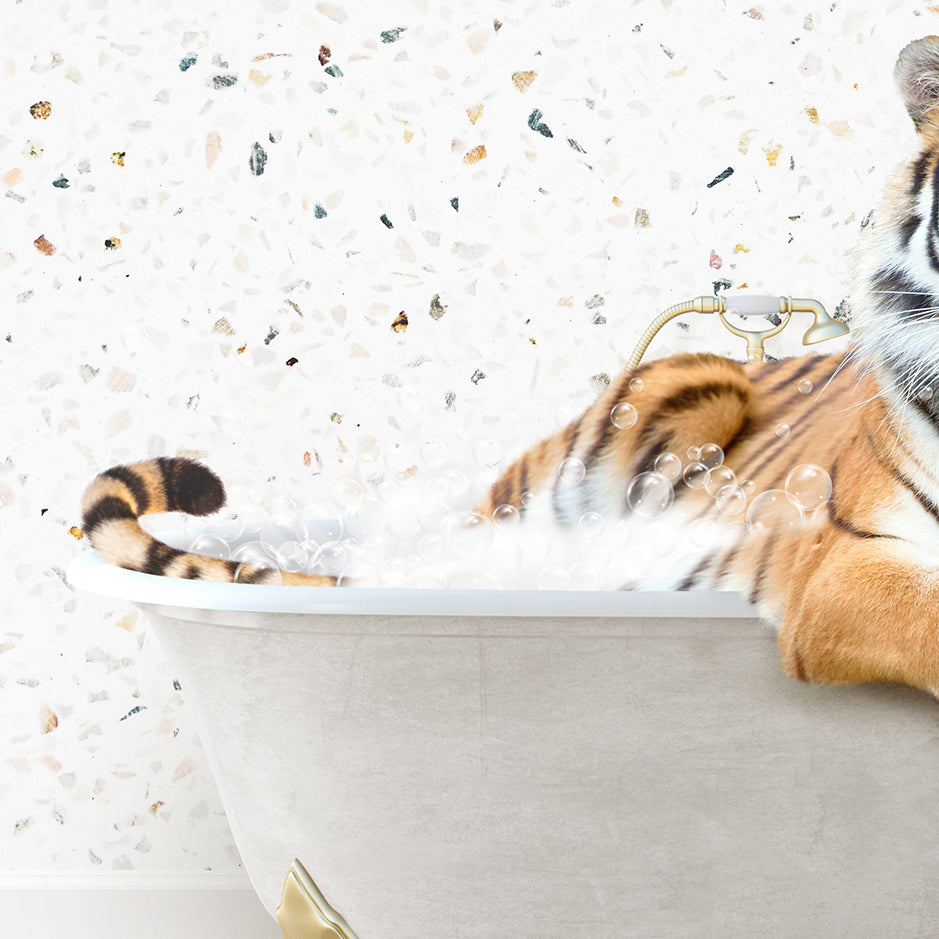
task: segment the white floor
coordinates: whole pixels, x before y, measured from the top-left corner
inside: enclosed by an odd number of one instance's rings
[[[190,883],[150,881],[137,887],[129,880],[125,883],[97,884],[77,879],[49,878],[49,885],[44,887],[38,879],[0,874],[0,934],[6,939],[122,939],[129,936],[139,939],[223,939],[281,939],[282,933],[276,921],[265,911],[245,878],[214,878],[213,882],[201,885],[193,877]]]

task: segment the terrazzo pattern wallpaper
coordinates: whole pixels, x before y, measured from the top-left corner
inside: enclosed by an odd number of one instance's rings
[[[0,741],[0,869],[234,870],[240,863],[180,685],[141,615],[128,605],[76,594],[64,572],[80,550],[78,499],[91,476],[112,464],[163,454],[203,458],[227,481],[233,500],[272,513],[287,496],[300,506],[323,502],[367,480],[384,480],[368,497],[393,499],[398,475],[414,475],[435,448],[465,455],[465,478],[478,489],[495,467],[581,411],[623,365],[641,331],[659,310],[699,294],[747,292],[816,297],[848,318],[848,254],[890,168],[914,146],[912,128],[892,84],[893,62],[905,42],[939,30],[939,7],[924,0],[750,2],[746,0],[580,0],[366,3],[275,0],[127,3],[98,0],[23,0],[6,6],[0,48]],[[711,318],[685,317],[664,329],[648,354],[707,349],[743,357],[743,346]],[[770,343],[771,355],[788,355],[801,348],[795,328]]]

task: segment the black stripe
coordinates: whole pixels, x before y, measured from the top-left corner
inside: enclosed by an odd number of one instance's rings
[[[935,233],[939,228],[939,161],[937,161],[933,171],[933,178],[932,183],[933,187],[930,222],[930,234]]]
[[[526,499],[528,477],[528,465],[527,458],[522,458],[519,462],[519,503],[518,507],[520,519],[524,516],[527,508],[527,502],[531,500]]]
[[[928,163],[932,155],[932,151],[927,149],[917,160],[913,165],[910,194],[915,197],[919,195],[926,178]]]
[[[859,529],[838,514],[835,505],[830,502],[828,506],[828,517],[831,524],[839,530],[854,537],[863,538],[885,538],[896,539],[896,536]]]
[[[804,358],[803,363],[796,369],[779,379],[766,389],[766,394],[772,394],[796,381],[812,370],[824,359],[829,357],[827,356],[810,355],[797,358]],[[788,363],[797,359],[796,358],[784,360]]]
[[[145,514],[150,504],[150,500],[146,484],[141,475],[129,467],[121,465],[113,467],[101,473],[100,476],[116,479],[125,485],[134,499],[137,516]]]
[[[894,268],[882,268],[872,276],[871,285],[874,291],[885,293],[878,302],[905,319],[911,317],[917,319],[922,318],[930,311],[937,307],[937,298],[932,294],[924,290],[904,271]]]
[[[508,476],[508,472],[494,483],[490,491],[489,499],[493,510],[500,505],[507,503],[508,493],[510,490],[510,482]]]
[[[939,271],[939,253],[937,250],[935,240],[935,231],[931,226],[928,230],[927,241],[927,252],[930,263],[934,270]]]
[[[878,463],[895,477],[917,500],[923,509],[929,513],[935,521],[939,524],[939,508],[925,493],[921,491],[909,477],[889,460],[889,456],[885,456],[868,430],[866,434],[867,440],[873,451]]]
[[[914,213],[905,219],[900,225],[899,231],[900,235],[901,245],[904,249],[907,249],[912,238],[922,221],[921,215]],[[931,242],[930,244],[930,254],[934,253]]]
[[[101,524],[114,519],[136,519],[136,515],[126,500],[116,496],[105,496],[98,500],[83,514],[82,523],[82,528],[85,534],[90,536]]]
[[[713,559],[712,556],[707,556],[700,561],[696,566],[682,581],[675,589],[679,591],[687,591],[695,587],[698,576],[706,569]]]
[[[765,429],[765,425],[758,425],[751,414],[747,412],[737,431],[724,445],[724,462],[727,462],[728,455],[732,453],[733,449],[750,438],[759,431]]]
[[[253,584],[263,583],[266,577],[270,576],[272,572],[270,568],[263,567],[257,567],[253,570],[246,570],[244,565],[239,565],[242,569],[238,575],[238,583]],[[251,564],[246,566],[250,568]]]
[[[832,525],[841,531],[854,537],[865,538],[897,538],[894,536],[860,529],[855,526],[838,512],[835,489],[835,485],[838,478],[838,466],[839,460],[837,456],[829,470],[829,476],[832,482],[832,492],[826,507],[828,518]],[[868,438],[871,443],[870,436],[868,432]]]
[[[724,397],[730,394],[735,395],[743,404],[749,400],[748,387],[728,381],[714,381],[700,384],[688,385],[664,399],[647,419],[647,425],[654,426],[666,417],[692,409],[709,399]]]
[[[167,505],[167,511],[179,511],[175,506],[175,494],[176,488],[174,476],[175,461],[171,458],[161,457],[154,460],[160,472],[162,480],[162,487],[165,497]]]
[[[194,563],[190,562],[186,570],[184,577],[187,579],[197,580],[201,579],[201,573],[199,567]]]
[[[148,549],[146,559],[140,569],[145,573],[157,575],[162,575],[173,560],[185,554],[184,552],[157,541],[153,539]]]

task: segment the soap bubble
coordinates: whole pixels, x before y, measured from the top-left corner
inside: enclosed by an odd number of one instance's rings
[[[638,422],[638,412],[634,406],[626,402],[621,402],[613,407],[610,413],[610,419],[614,426],[620,429],[627,429],[632,427]]]
[[[383,587],[405,587],[408,583],[411,569],[406,559],[399,557],[392,557],[383,562],[381,568],[381,582]]]
[[[241,544],[232,550],[230,559],[239,563],[254,564],[260,566],[266,564],[278,567],[282,566],[282,558],[277,550],[271,544],[258,541],[252,541]]]
[[[299,504],[292,496],[285,494],[278,494],[270,501],[270,516],[278,520],[282,520],[287,521],[293,518],[299,511]]]
[[[422,487],[422,495],[427,501],[439,504],[445,504],[449,501],[450,495],[450,483],[441,475],[429,477],[424,483]]]
[[[736,515],[742,512],[746,506],[747,497],[742,488],[732,483],[722,487],[717,493],[715,498],[718,509],[723,515]]]
[[[338,508],[343,512],[348,514],[357,511],[365,499],[366,490],[361,481],[353,477],[346,477],[336,480],[330,493]]]
[[[463,557],[474,557],[491,543],[493,536],[493,528],[489,519],[479,513],[471,512],[449,526],[447,537],[448,543],[457,554]]]
[[[442,531],[445,520],[451,511],[448,505],[442,502],[436,501],[422,501],[419,506],[418,513],[418,521],[420,526],[427,532]]]
[[[535,495],[535,491],[530,489],[526,489],[521,492],[520,497],[521,506],[525,507],[529,505],[533,499]]]
[[[312,563],[312,568],[325,574],[332,576],[340,574],[351,558],[349,547],[342,541],[330,541],[321,545]]]
[[[492,521],[497,528],[514,528],[519,525],[521,518],[520,512],[513,505],[505,504],[501,504],[493,510]]]
[[[429,466],[443,462],[447,457],[448,453],[448,449],[445,443],[441,440],[437,438],[426,438],[419,444],[419,455],[424,465]]]
[[[282,579],[280,570],[272,564],[255,564],[241,563],[236,567],[233,577],[233,583],[248,583],[253,584],[260,583],[266,586],[281,585]]]
[[[281,580],[279,568],[283,567],[283,560],[275,549],[270,545],[259,542],[249,542],[236,547],[231,554],[231,560],[238,563],[233,578],[234,582],[241,583],[260,581],[268,585],[280,584]]]
[[[805,463],[794,467],[787,476],[784,485],[785,490],[791,500],[808,514],[829,500],[832,490],[832,482],[827,472],[821,467],[815,464]]]
[[[679,456],[671,452],[665,451],[658,456],[654,463],[654,470],[665,476],[672,482],[676,481],[681,475],[682,471],[682,462]]]
[[[190,540],[195,539],[208,530],[206,523],[204,518],[189,516],[183,516],[182,523],[183,534]]]
[[[655,472],[645,472],[638,475],[632,479],[627,488],[626,495],[627,504],[635,514],[645,518],[654,518],[664,514],[672,504],[675,496],[670,482],[663,474]]]
[[[787,423],[782,422],[776,425],[775,432],[777,436],[782,439],[788,437],[791,429]]]
[[[206,532],[200,534],[191,541],[188,550],[193,553],[224,559],[229,559],[231,555],[231,549],[229,544],[219,536]]]
[[[504,581],[517,573],[521,567],[523,558],[522,544],[515,538],[510,536],[496,537],[491,545],[480,554],[478,561],[478,569],[485,574],[500,578]]]
[[[630,391],[634,393],[640,393],[644,388],[644,381],[640,378],[634,378],[629,381],[628,387]]]
[[[798,382],[798,389],[801,394],[808,395],[813,391],[814,385],[812,381],[808,379],[804,379]]]
[[[415,464],[415,460],[411,451],[408,447],[401,445],[395,445],[384,450],[382,458],[386,469],[393,474],[403,473]]]
[[[725,466],[722,462],[720,465],[708,470],[704,477],[704,488],[713,496],[717,496],[718,492],[726,486],[737,486],[737,475],[729,466]]]
[[[345,528],[343,520],[337,515],[334,507],[327,503],[316,503],[306,507],[303,511],[303,516],[307,521],[304,526],[308,537],[312,537],[321,543],[326,541],[337,540],[341,538]]]
[[[444,556],[446,549],[446,542],[442,536],[434,532],[429,532],[422,537],[419,542],[418,549],[420,556],[427,561],[435,561],[440,560]]]
[[[299,530],[292,524],[288,525],[274,520],[268,520],[257,530],[257,540],[267,545],[278,545],[285,540],[305,540],[307,536],[306,530],[301,526]]]
[[[467,490],[469,485],[469,481],[466,475],[461,470],[451,467],[444,471],[442,475],[448,487],[449,498],[455,500],[462,496]]]
[[[708,469],[702,462],[691,462],[684,470],[682,476],[684,482],[690,489],[700,489],[705,486]]]
[[[349,508],[346,513],[349,517],[363,520],[367,520],[377,526],[379,526],[383,523],[386,512],[385,507],[377,498],[370,496],[366,496],[358,505]]]
[[[603,575],[601,570],[594,564],[588,561],[581,561],[571,566],[568,572],[570,579],[570,588],[578,590],[600,590],[603,585]]]
[[[309,562],[309,555],[304,543],[296,541],[286,541],[279,544],[279,551],[288,569],[296,571],[303,571],[307,569]]]
[[[570,575],[565,567],[555,564],[545,566],[539,573],[537,580],[538,588],[542,590],[565,590],[570,588],[571,582]]]
[[[740,485],[744,492],[748,497],[755,491],[756,485],[754,481],[750,479],[743,481]]]
[[[502,590],[502,585],[495,577],[479,572],[472,572],[468,573],[456,573],[450,579],[449,586],[461,589],[488,590]]]
[[[589,511],[581,515],[577,523],[577,529],[584,533],[593,534],[599,531],[604,526],[604,519],[602,515],[595,511]]]
[[[447,577],[444,571],[437,567],[422,565],[413,572],[412,578],[413,586],[420,589],[443,589],[448,586]]]
[[[489,467],[493,467],[498,465],[501,459],[501,453],[500,449],[495,442],[488,438],[481,438],[474,443],[473,448],[473,458],[478,464]]]
[[[701,448],[697,446],[690,446],[686,452],[687,457],[690,461],[695,462],[699,461],[700,454]]]
[[[687,527],[688,539],[695,547],[705,549],[710,549],[716,542],[718,535],[718,529],[716,524],[711,519],[699,518],[691,522]]]
[[[715,467],[723,463],[724,457],[724,453],[721,447],[715,443],[706,443],[700,449],[698,460],[709,468]]]
[[[755,533],[788,529],[800,525],[803,519],[803,511],[788,496],[784,490],[770,489],[759,494],[752,501],[746,514],[746,524],[749,531]]]
[[[421,506],[415,499],[399,496],[388,506],[384,522],[384,528],[393,536],[399,539],[414,536],[421,530]]]
[[[563,482],[573,485],[577,485],[584,480],[586,473],[586,468],[582,460],[574,457],[563,460],[558,468],[558,475]]]
[[[705,476],[705,487],[711,496],[716,496],[721,489],[728,485],[736,485],[736,475],[730,468],[722,464],[720,464],[708,470]]]

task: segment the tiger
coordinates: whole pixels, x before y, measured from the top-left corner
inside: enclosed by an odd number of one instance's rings
[[[895,81],[917,132],[918,152],[889,178],[881,202],[855,250],[851,292],[852,336],[847,351],[742,364],[710,353],[674,355],[629,368],[611,382],[581,416],[522,454],[503,471],[475,508],[475,518],[517,517],[523,532],[539,519],[572,536],[584,514],[656,524],[640,510],[647,492],[636,481],[664,478],[682,524],[711,523],[723,536],[658,572],[655,586],[676,591],[737,590],[776,631],[783,670],[797,680],[827,683],[900,682],[939,696],[939,361],[935,320],[939,311],[939,37],[929,35],[903,47],[894,69]],[[176,511],[198,516],[216,512],[225,502],[225,486],[209,468],[188,458],[163,457],[108,469],[93,480],[82,498],[82,528],[97,553],[116,566],[157,575],[208,581],[272,583],[271,570],[171,548],[148,534],[137,521],[144,514]],[[282,585],[335,586],[335,576],[282,570],[275,577]],[[800,466],[820,488],[801,505],[790,475]],[[610,419],[618,412],[632,414],[632,421]],[[558,472],[573,463],[581,473]]]

